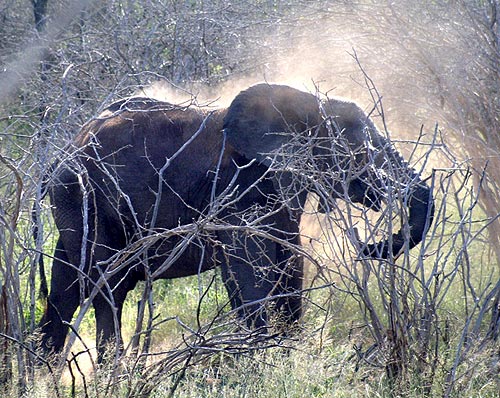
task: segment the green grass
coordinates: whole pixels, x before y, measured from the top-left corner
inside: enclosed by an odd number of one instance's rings
[[[172,396],[181,398],[264,397],[422,397],[424,378],[417,372],[410,372],[392,385],[383,367],[376,366],[378,353],[371,358],[371,363],[359,361],[354,347],[367,349],[373,341],[356,301],[339,291],[322,289],[310,295],[305,316],[305,329],[292,344],[293,350],[273,349],[258,351],[252,355],[233,356],[222,352],[199,358],[193,358],[184,372],[180,371],[184,362],[160,375],[152,377],[156,362],[166,356],[152,357],[144,368],[138,367],[130,356],[119,370],[119,376],[111,378],[104,367],[95,373],[84,356],[79,358],[80,372],[73,365],[73,372],[76,379],[76,397],[128,397],[135,386],[148,381],[153,386],[150,397],[165,398]],[[159,325],[153,333],[153,352],[168,352],[181,344],[189,334],[176,319],[196,331],[198,326],[197,308],[202,325],[208,323],[219,310],[227,304],[227,295],[216,270],[199,277],[154,282],[155,314],[161,319],[173,319]],[[498,397],[499,377],[492,366],[493,351],[472,353],[457,370],[457,382],[449,397]],[[442,396],[447,387],[446,378],[455,358],[463,320],[452,311],[455,304],[447,302],[451,340],[447,345],[440,343],[439,362],[429,396]],[[36,372],[35,380],[23,396],[27,398],[53,397],[55,384],[63,397],[72,396],[72,378],[68,370],[54,380],[45,370]],[[142,291],[142,284],[127,298],[123,319],[123,332],[126,340],[130,339],[134,329],[138,301]],[[79,331],[90,347],[94,345],[94,329],[92,310],[87,316]],[[459,300],[459,289],[449,296],[450,301]],[[0,396],[8,398],[18,396],[5,390]],[[72,352],[78,352],[77,346]],[[175,390],[171,396],[173,385]]]
[[[280,352],[263,353],[250,358],[243,358],[227,366],[207,367],[190,373],[181,385],[175,396],[184,398],[205,397],[267,397],[271,398],[314,397],[422,397],[422,392],[418,377],[400,383],[393,391],[382,370],[375,369],[356,371],[353,361],[348,357],[349,345],[343,345],[334,350],[313,354],[302,351],[296,351],[285,357]],[[452,396],[461,397],[498,397],[498,385],[492,380],[478,374]],[[437,385],[430,396],[442,396],[442,386]],[[167,397],[166,390],[159,390],[155,397]]]
[[[257,352],[250,356],[235,357],[227,354],[217,354],[188,368],[179,380],[179,374],[166,374],[157,379],[152,379],[153,389],[146,396],[153,398],[177,397],[182,398],[240,398],[282,398],[323,397],[333,398],[382,397],[406,397],[415,398],[423,396],[420,375],[414,375],[393,385],[388,380],[383,370],[365,365],[357,369],[355,361],[351,358],[352,346],[347,339],[340,341],[330,341],[329,347],[319,351],[315,341],[306,340],[296,345],[297,349],[287,353],[280,349],[274,349]],[[126,373],[126,364],[121,371],[122,377],[117,378],[120,383],[112,385],[107,380],[105,370],[101,370],[96,374],[87,374],[87,392],[79,382],[76,387],[76,397],[128,397],[133,388],[147,381],[151,374],[147,372]],[[487,360],[477,360],[473,372],[464,373],[461,381],[449,396],[453,398],[490,398],[498,397],[499,386],[498,379],[492,376],[487,366]],[[38,375],[36,384],[24,396],[28,398],[53,397],[53,381],[46,376]],[[434,385],[428,397],[442,396],[446,386],[444,378],[440,377]],[[67,381],[59,386],[63,397],[71,396],[71,389]]]
[[[203,323],[210,319],[219,312],[225,313],[229,310],[227,293],[216,270],[206,272],[202,275],[170,280],[161,280],[154,282],[153,289],[154,315],[161,319],[169,319],[158,327],[153,336],[154,345],[171,345],[173,341],[180,338],[185,331],[179,322],[195,330]],[[129,294],[124,305],[123,324],[123,334],[125,339],[131,338],[134,331],[130,325],[135,325],[137,313],[138,303],[141,298],[144,287],[143,283],[139,283],[135,290]]]

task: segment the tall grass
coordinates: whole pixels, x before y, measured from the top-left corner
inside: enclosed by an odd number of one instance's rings
[[[108,377],[117,369],[102,368],[92,373],[81,360],[81,371],[85,373],[84,377],[73,367],[74,374],[79,379],[74,385],[68,370],[57,382],[61,396],[96,397],[115,397],[144,396],[157,398],[176,397],[182,398],[253,397],[285,398],[294,397],[406,397],[441,396],[446,388],[447,369],[453,360],[454,347],[461,336],[454,322],[449,325],[451,333],[448,348],[442,348],[442,358],[437,376],[431,390],[426,392],[422,377],[417,373],[409,374],[395,386],[388,377],[376,352],[371,356],[360,358],[356,354],[367,337],[352,314],[351,309],[347,305],[342,312],[327,322],[325,334],[310,329],[297,341],[293,343],[294,350],[284,352],[282,348],[272,349],[236,356],[222,352],[208,357],[191,365],[182,373],[178,369],[164,374],[161,378],[152,380],[147,395],[131,395],[133,391],[146,382],[148,377],[147,368],[141,371],[131,372],[135,365],[133,358],[124,360],[114,382],[118,383],[111,388]],[[499,380],[495,376],[491,367],[492,351],[484,351],[468,360],[459,371],[461,375],[456,387],[449,397],[493,398],[498,396]],[[54,379],[40,370],[36,375],[36,381],[23,396],[27,398],[54,397]],[[179,343],[180,335],[171,331],[159,345],[172,347]],[[3,397],[17,397],[16,393],[4,393]],[[173,306],[189,304],[180,300]],[[350,333],[340,333],[343,329]],[[473,363],[473,372],[469,367]]]

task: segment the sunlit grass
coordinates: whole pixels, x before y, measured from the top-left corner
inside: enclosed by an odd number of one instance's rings
[[[162,346],[169,346],[182,336],[185,331],[182,323],[195,331],[219,313],[223,313],[229,310],[227,294],[217,270],[212,270],[201,275],[178,279],[156,281],[153,285],[154,316],[158,325],[153,335],[153,343]],[[138,303],[141,298],[144,287],[143,283],[139,283],[135,290],[129,294],[124,305],[124,311],[122,319],[123,326],[122,330],[125,341],[130,339],[134,332],[138,308]],[[150,313],[145,313],[147,318]]]

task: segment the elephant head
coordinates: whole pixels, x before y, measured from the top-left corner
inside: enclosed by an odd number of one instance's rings
[[[339,197],[377,211],[381,209],[381,203],[388,198],[390,191],[399,191],[400,201],[406,208],[406,226],[387,239],[374,244],[359,243],[364,253],[374,257],[387,258],[390,253],[397,255],[407,245],[410,250],[421,241],[433,218],[433,199],[429,188],[393,147],[389,140],[381,134],[366,114],[355,103],[334,99],[319,100],[315,95],[286,86],[265,84],[258,84],[240,93],[231,103],[224,121],[224,130],[228,140],[239,153],[275,169],[282,189],[292,185],[291,192],[296,195],[299,185],[316,192],[320,198],[320,211],[329,211],[331,201]],[[293,205],[304,205],[292,200]]]

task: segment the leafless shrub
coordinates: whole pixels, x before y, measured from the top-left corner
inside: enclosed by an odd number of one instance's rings
[[[349,202],[333,207],[325,220],[315,218],[323,238],[311,245],[319,266],[316,278],[326,285],[333,281],[334,289],[348,295],[357,302],[364,321],[358,328],[368,330],[368,344],[362,339],[354,346],[358,363],[383,368],[389,380],[399,386],[411,375],[419,375],[421,392],[426,395],[432,394],[438,374],[447,373],[443,396],[450,396],[464,374],[458,376],[457,372],[468,356],[482,352],[487,363],[490,350],[494,347],[498,332],[498,303],[496,297],[499,292],[498,270],[486,261],[475,261],[482,253],[482,245],[488,241],[488,230],[492,224],[498,222],[498,215],[486,217],[480,203],[483,186],[492,182],[486,170],[474,170],[471,164],[460,161],[445,142],[437,126],[430,134],[421,133],[417,142],[402,141],[409,146],[415,146],[409,162],[419,166],[419,173],[426,174],[433,165],[428,181],[436,196],[436,214],[432,225],[419,249],[404,252],[386,261],[367,259],[359,254],[358,228],[364,228],[362,241],[376,241],[379,235],[389,236],[406,222],[404,197],[405,183],[396,169],[392,171],[400,186],[384,186],[381,191],[388,192],[385,201],[391,205],[377,218]],[[449,317],[452,310],[459,319],[460,338],[451,336],[450,324],[458,321]],[[380,118],[384,119],[382,104],[379,97],[375,97],[375,108]],[[436,168],[436,160],[447,166]],[[318,308],[329,308],[328,303],[324,303]],[[370,92],[377,92],[375,86],[370,86]],[[468,368],[465,373],[474,372],[474,368]],[[450,308],[450,299],[457,305]],[[338,231],[345,231],[344,235],[338,235]],[[447,360],[451,352],[453,360]]]
[[[11,367],[22,391],[34,383],[34,361],[38,354],[28,333],[35,329],[37,314],[36,256],[51,253],[51,225],[43,218],[43,233],[34,247],[30,242],[29,214],[32,198],[40,199],[41,181],[54,157],[65,158],[64,145],[87,120],[115,98],[128,95],[157,79],[190,89],[194,80],[212,84],[236,76],[257,75],[259,79],[288,77],[294,69],[302,69],[301,80],[330,78],[321,87],[337,87],[342,94],[360,94],[380,126],[406,125],[406,136],[395,143],[406,152],[409,163],[426,176],[436,195],[436,218],[422,245],[387,261],[374,261],[360,256],[359,238],[368,243],[380,235],[389,236],[405,219],[399,187],[380,187],[395,191],[388,199],[395,210],[374,215],[349,203],[338,202],[327,217],[316,215],[317,198],[312,198],[303,230],[303,248],[294,248],[298,254],[310,258],[312,286],[305,286],[309,304],[305,319],[316,318],[314,339],[329,334],[329,327],[349,299],[358,303],[361,318],[353,320],[352,334],[359,368],[380,369],[398,385],[415,373],[422,377],[422,392],[430,394],[444,371],[447,384],[441,389],[444,396],[452,396],[463,381],[472,376],[489,351],[498,356],[498,336],[500,325],[498,254],[498,114],[498,2],[434,2],[424,5],[414,3],[270,2],[268,7],[250,7],[245,3],[203,2],[193,7],[174,2],[162,7],[156,2],[112,2],[87,6],[66,31],[52,35],[42,62],[19,80],[15,97],[3,95],[0,122],[0,266],[5,327],[0,345],[9,349],[5,376],[9,376]],[[224,300],[210,319],[199,318],[195,327],[156,314],[152,275],[147,274],[131,343],[125,346],[127,371],[117,366],[106,377],[107,392],[127,383],[129,396],[151,392],[165,373],[181,376],[192,365],[218,352],[246,353],[258,347],[290,345],[294,342],[275,340],[275,336],[244,333],[231,327],[234,317]],[[34,22],[19,2],[10,1],[0,7],[1,61],[8,70],[16,53],[45,34],[18,21]],[[210,231],[228,226],[216,218],[199,220],[178,230],[147,234],[139,243],[146,245],[174,234],[210,244]],[[86,381],[85,396],[95,395],[89,374],[79,367],[92,348],[75,354],[71,350],[73,340],[85,341],[79,329],[91,303],[83,301],[67,350],[67,367],[75,378]],[[185,340],[172,350],[159,350],[150,343],[157,327],[166,322],[177,322],[184,330]],[[385,112],[380,106],[379,98],[365,95],[365,80],[350,56],[338,56],[346,48],[356,47],[362,64],[384,93]],[[247,231],[255,236],[269,236],[267,230],[250,223]],[[418,130],[422,119],[432,126],[437,119],[441,128]],[[126,250],[110,260],[110,266],[130,255]],[[207,287],[200,282],[199,313]],[[321,69],[319,73],[302,67],[310,62]],[[361,88],[352,88],[352,78],[360,77]],[[59,24],[51,13],[47,24]],[[54,11],[67,3],[53,2]],[[60,373],[50,366],[56,382]],[[142,376],[136,379],[126,376],[135,372]],[[38,211],[47,215],[45,204]],[[286,73],[276,70],[286,64]],[[218,198],[218,206],[229,201]],[[251,217],[259,219],[258,208]]]
[[[363,344],[356,343],[356,357],[360,367],[368,365],[382,368],[392,382],[397,384],[417,373],[422,380],[422,393],[429,394],[433,391],[436,373],[448,372],[446,394],[450,393],[457,381],[456,372],[470,353],[482,351],[498,333],[496,323],[485,329],[499,287],[495,268],[479,265],[483,274],[479,281],[472,270],[476,247],[485,237],[488,224],[497,220],[483,217],[478,206],[481,185],[475,186],[471,177],[476,171],[458,161],[441,137],[438,127],[429,135],[422,133],[419,141],[404,143],[416,146],[409,163],[419,165],[419,172],[425,175],[435,156],[447,167],[434,167],[427,180],[436,195],[436,213],[435,220],[420,247],[412,251],[407,248],[396,257],[390,256],[388,260],[373,260],[361,255],[367,244],[379,241],[381,236],[390,240],[394,230],[407,229],[406,192],[412,184],[398,168],[387,168],[387,186],[374,181],[375,188],[385,193],[386,210],[375,216],[364,208],[349,201],[328,202],[331,207],[326,217],[310,212],[320,227],[320,245],[312,245],[309,252],[298,246],[288,245],[297,255],[307,257],[314,266],[316,284],[310,287],[316,292],[320,286],[333,288],[332,294],[318,300],[311,295],[310,303],[326,309],[340,295],[346,295],[358,303],[363,324],[360,328],[367,331]],[[126,366],[144,376],[126,388],[131,397],[150,393],[164,374],[174,374],[180,377],[192,366],[217,353],[247,353],[259,348],[292,344],[287,340],[280,340],[278,335],[241,330],[227,333],[227,328],[234,320],[227,301],[221,303],[216,314],[208,320],[197,319],[196,328],[177,320],[184,330],[184,341],[175,349],[157,352],[151,345],[151,337],[158,324],[170,321],[155,313],[152,282],[163,270],[173,265],[177,257],[194,241],[201,246],[214,244],[213,232],[222,230],[243,232],[249,242],[236,241],[234,245],[257,244],[260,238],[277,239],[271,232],[273,227],[264,223],[268,210],[256,208],[236,216],[241,220],[248,220],[245,225],[233,225],[218,216],[240,198],[230,184],[219,197],[214,195],[210,211],[193,222],[165,231],[152,229],[110,258],[88,298],[82,302],[65,355],[69,355],[80,325],[94,297],[103,289],[111,289],[107,280],[139,258],[147,259],[147,251],[163,240],[181,237],[160,270],[151,270],[145,266],[146,278],[133,338],[124,350],[130,356]],[[331,176],[315,169],[310,148],[316,144],[314,135],[306,136],[299,134],[289,148],[284,147],[277,153],[272,173],[292,170],[296,180],[284,181],[282,196],[269,200],[281,202],[285,206],[296,206],[292,196],[314,185],[314,191],[327,195],[333,189],[348,192],[347,180],[340,176]],[[352,149],[340,139],[333,146],[339,163],[344,164],[346,175],[357,175],[360,170],[355,162],[345,161],[353,157]],[[120,351],[111,351],[112,370],[106,383],[106,394],[111,394],[120,383]],[[84,380],[88,377],[79,370],[79,360],[86,351],[69,356],[68,365],[74,375],[76,369]],[[461,295],[455,310],[459,320],[449,318],[448,299],[455,294]],[[450,322],[464,326],[462,335],[458,340],[450,335]],[[78,265],[83,283],[90,279],[83,266]],[[383,119],[382,103],[378,97],[374,107]],[[199,306],[203,304],[206,289],[200,285]],[[86,180],[85,170],[77,166],[74,171],[81,174],[80,182]],[[113,171],[103,162],[102,166],[113,180]],[[450,361],[444,358],[454,352],[454,358]],[[482,170],[482,179],[487,178],[487,172]],[[331,322],[326,317],[323,326]]]

